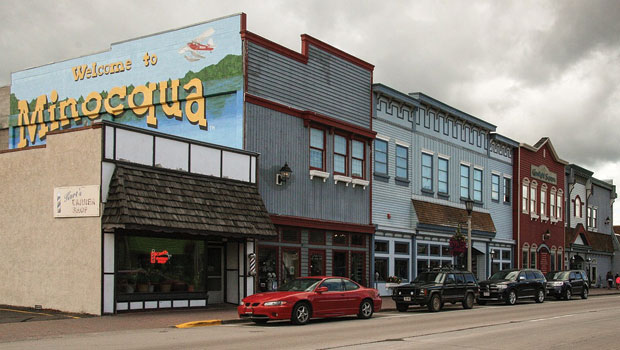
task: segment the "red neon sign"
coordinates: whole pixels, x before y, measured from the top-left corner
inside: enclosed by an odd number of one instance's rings
[[[161,251],[162,252],[157,252],[153,249],[152,248],[151,255],[151,264],[156,264],[154,263],[161,264],[165,264],[172,256],[173,255],[169,254],[167,250]]]

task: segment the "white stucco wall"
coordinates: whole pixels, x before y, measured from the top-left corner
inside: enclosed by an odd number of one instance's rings
[[[53,218],[54,199],[53,192],[55,187],[87,185],[101,185],[101,128],[87,128],[76,131],[47,135],[47,147],[0,154],[0,245],[3,257],[0,261],[0,304],[31,307],[41,304],[43,308],[74,312],[96,314],[101,314],[101,217]]]

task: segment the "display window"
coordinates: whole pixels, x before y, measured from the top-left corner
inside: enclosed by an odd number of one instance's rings
[[[271,246],[258,246],[257,254],[258,266],[258,288],[261,292],[277,290],[278,272],[277,265],[278,267],[278,248]]]
[[[118,295],[124,295],[138,293],[202,292],[207,291],[207,270],[213,269],[213,276],[220,276],[219,284],[221,284],[221,257],[214,256],[210,258],[205,255],[205,242],[201,240],[177,239],[119,235],[116,240],[116,262],[117,266],[116,281],[116,290]],[[211,264],[217,260],[218,264]],[[215,270],[219,267],[219,272]]]
[[[332,275],[340,277],[348,277],[347,269],[348,263],[348,251],[338,251],[334,250],[332,260]]]
[[[350,277],[354,281],[362,285],[366,285],[366,261],[365,256],[366,256],[364,252],[351,252]]]
[[[325,272],[325,250],[309,250],[308,255],[309,263],[308,261],[309,271],[309,276],[322,276],[326,275]]]
[[[281,276],[283,284],[301,276],[300,272],[300,258],[301,254],[299,248],[282,248],[282,272]]]

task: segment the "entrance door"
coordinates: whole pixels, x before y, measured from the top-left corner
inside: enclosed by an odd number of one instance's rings
[[[549,252],[546,248],[542,248],[539,253],[539,268],[543,274],[550,272],[550,256]]]
[[[224,289],[224,261],[223,246],[208,246],[207,251],[207,288],[209,295],[209,304],[218,303],[223,303]]]

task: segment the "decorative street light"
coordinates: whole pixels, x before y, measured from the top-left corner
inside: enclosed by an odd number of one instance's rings
[[[472,271],[472,249],[471,226],[471,217],[473,209],[474,201],[468,198],[465,202],[466,209],[468,217],[468,222],[467,220],[468,225],[467,238],[467,271]]]

